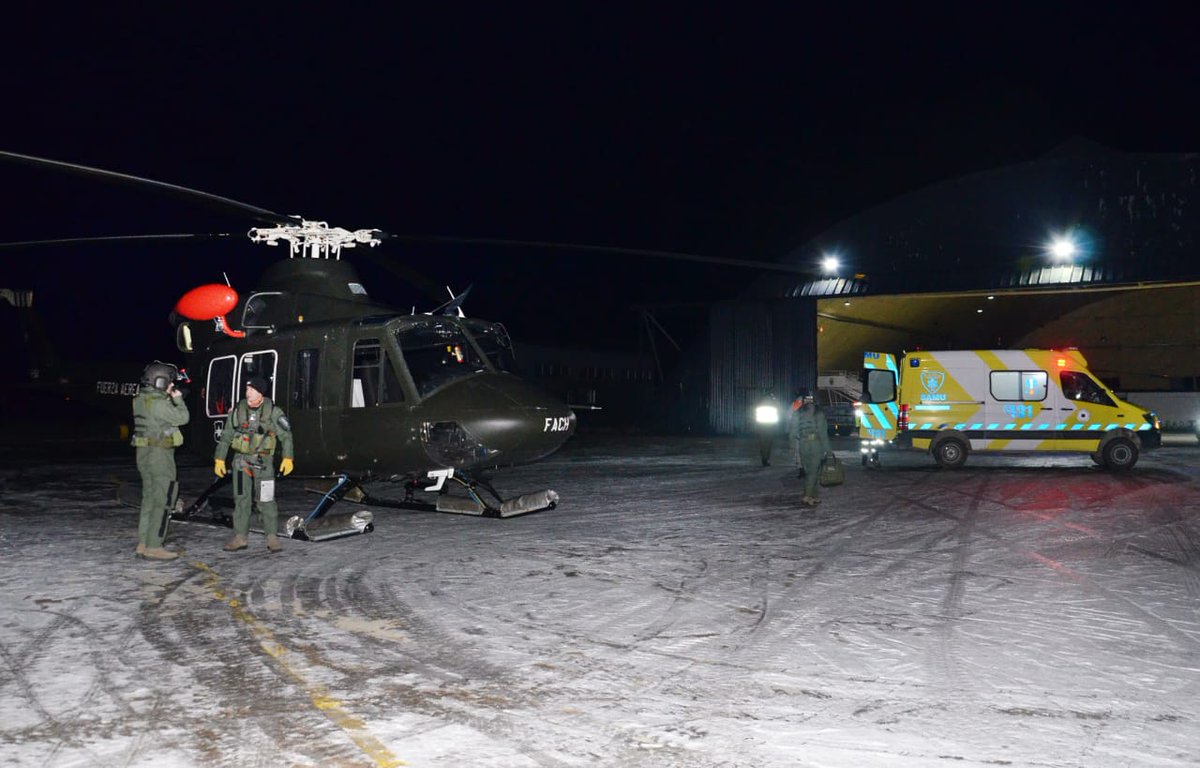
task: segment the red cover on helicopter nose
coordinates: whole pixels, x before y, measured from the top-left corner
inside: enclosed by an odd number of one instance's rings
[[[209,284],[190,289],[176,304],[175,311],[184,317],[194,320],[209,320],[225,315],[235,307],[238,301],[238,294],[232,287],[220,284]]]

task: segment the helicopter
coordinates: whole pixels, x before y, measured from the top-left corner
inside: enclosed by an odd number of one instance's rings
[[[288,247],[288,257],[269,265],[255,288],[242,296],[228,282],[200,284],[184,292],[171,311],[176,343],[198,388],[187,396],[192,417],[187,445],[207,459],[247,380],[256,376],[268,381],[271,399],[287,411],[295,437],[296,465],[322,497],[309,513],[286,520],[286,533],[296,539],[321,540],[373,530],[373,515],[367,510],[341,515],[328,514],[343,499],[366,505],[505,518],[556,508],[560,496],[548,489],[504,499],[488,479],[492,471],[539,461],[561,448],[576,432],[577,418],[573,408],[512,374],[514,347],[503,324],[467,317],[462,309],[470,287],[429,312],[406,311],[371,299],[355,268],[341,257],[343,250],[369,251],[387,240],[563,248],[808,274],[808,267],[664,251],[487,238],[412,237],[370,229],[348,230],[169,183],[88,166],[0,150],[0,160],[157,190],[239,213],[263,225],[248,230],[251,243]],[[0,248],[109,242],[188,241],[230,238],[229,233],[82,237],[0,244]],[[230,478],[218,478],[189,506],[180,505],[172,518],[230,524],[230,517],[217,511]],[[383,483],[403,489],[400,498],[373,497],[366,489]]]
[[[230,284],[208,283],[185,291],[171,311],[177,344],[196,387],[187,395],[191,418],[189,446],[208,458],[249,377],[263,377],[271,389],[265,394],[287,411],[295,438],[295,462],[323,496],[309,512],[286,521],[291,538],[317,540],[370,531],[374,524],[370,512],[330,515],[332,506],[346,498],[361,504],[504,518],[556,508],[559,494],[548,489],[504,499],[487,478],[493,470],[535,462],[557,451],[576,432],[576,416],[570,407],[512,374],[513,344],[503,324],[467,317],[462,308],[469,289],[429,312],[406,311],[372,300],[353,266],[340,258],[344,249],[376,247],[383,241],[379,230],[347,230],[148,179],[2,151],[0,158],[185,192],[221,202],[269,224],[249,230],[251,242],[288,246],[288,257],[267,267],[258,285],[243,297]],[[229,477],[217,479],[190,505],[176,509],[175,519],[229,521],[215,509]],[[365,488],[376,483],[394,484],[404,491],[398,499],[375,498]]]

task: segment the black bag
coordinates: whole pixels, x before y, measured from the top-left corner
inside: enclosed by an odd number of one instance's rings
[[[822,486],[833,486],[843,484],[845,477],[845,471],[843,463],[834,455],[831,453],[824,458],[821,464],[819,472],[819,484]]]

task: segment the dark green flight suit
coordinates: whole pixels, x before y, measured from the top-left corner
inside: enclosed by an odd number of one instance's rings
[[[789,429],[789,435],[792,441],[798,465],[803,468],[805,475],[805,499],[817,499],[819,495],[819,472],[822,458],[832,450],[829,439],[827,421],[824,413],[811,402],[801,405],[801,401],[793,403]]]
[[[170,515],[178,495],[178,488],[174,452],[183,442],[183,435],[179,428],[189,421],[189,411],[182,398],[173,398],[165,392],[143,385],[133,400],[134,433],[130,443],[136,448],[136,461],[142,482],[142,495],[139,522],[138,541],[147,549],[161,548],[165,537]]]
[[[246,538],[249,532],[252,509],[255,503],[261,516],[265,534],[275,536],[278,530],[278,507],[274,499],[274,455],[277,445],[281,446],[282,458],[293,459],[293,437],[285,413],[274,405],[270,398],[264,397],[258,408],[251,408],[245,399],[240,400],[228,416],[215,452],[215,459],[224,461],[229,449],[235,454],[231,468],[235,505],[233,525],[235,535]]]

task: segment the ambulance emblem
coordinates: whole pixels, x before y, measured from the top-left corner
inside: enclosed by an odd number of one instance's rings
[[[933,394],[938,393],[943,385],[945,380],[945,373],[942,371],[921,371],[921,378],[922,384],[926,392]]]

